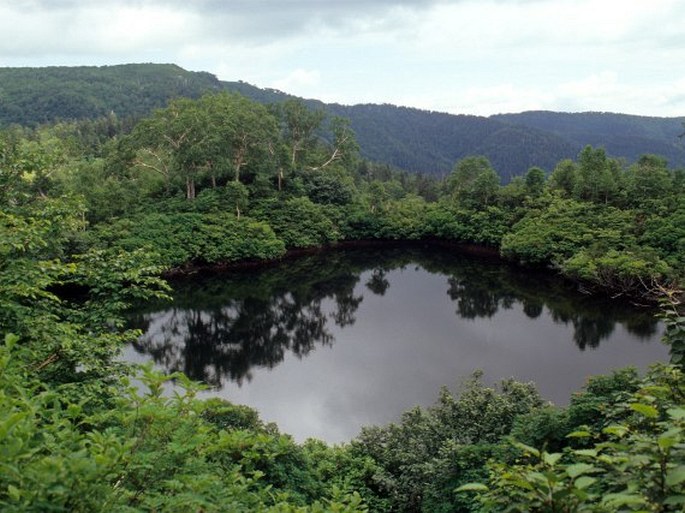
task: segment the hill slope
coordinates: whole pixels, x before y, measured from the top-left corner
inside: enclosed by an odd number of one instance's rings
[[[624,157],[631,161],[635,160],[643,153],[653,153],[666,157],[672,165],[681,166],[685,165],[685,144],[677,137],[683,133],[685,117],[675,118],[666,118],[635,116],[622,114],[591,112],[579,113],[564,113],[544,111],[531,111],[518,114],[497,115],[490,118],[545,131],[562,137],[577,147],[582,147],[588,144],[604,147],[610,155]]]
[[[221,83],[210,73],[189,72],[173,64],[128,64],[115,66],[87,67],[5,68],[0,68],[0,127],[15,124],[30,126],[60,120],[95,118],[114,112],[120,117],[141,117],[156,108],[165,106],[170,98],[182,96],[196,98],[209,91],[221,89]]]
[[[448,173],[458,159],[471,155],[486,155],[506,181],[536,165],[548,170],[560,159],[575,157],[584,145],[604,146],[610,155],[633,161],[643,153],[663,154],[673,166],[685,166],[685,148],[678,139],[685,118],[654,118],[602,113],[567,114],[551,112],[529,112],[485,117],[449,114],[388,105],[353,105],[325,104],[316,100],[305,100],[309,105],[350,119],[364,157],[406,170],[443,174]],[[128,64],[115,66],[89,67],[0,68],[0,128],[14,123],[29,126],[58,120],[96,118],[114,112],[120,117],[142,117],[176,97],[196,98],[207,92],[223,90],[236,91],[259,102],[274,103],[294,97],[272,89],[262,89],[243,82],[222,82],[209,73],[187,71],[173,64]]]

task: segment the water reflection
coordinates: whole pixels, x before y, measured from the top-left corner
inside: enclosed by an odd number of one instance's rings
[[[391,284],[389,282],[386,278],[386,270],[381,268],[374,268],[369,279],[366,283],[366,287],[373,293],[377,295],[383,296]]]
[[[389,250],[338,251],[292,260],[264,270],[197,277],[174,283],[174,305],[154,305],[133,315],[130,322],[145,333],[132,347],[139,353],[147,355],[167,371],[182,371],[191,378],[219,388],[231,381],[241,385],[252,380],[255,369],[276,367],[289,353],[299,358],[309,355],[315,348],[334,344],[336,331],[354,325],[356,314],[367,292],[377,297],[384,297],[393,286],[388,276],[392,271],[413,269],[444,277],[444,290],[454,306],[456,316],[463,320],[491,319],[499,312],[519,306],[527,319],[538,319],[546,308],[555,323],[572,327],[574,341],[578,349],[596,348],[613,333],[617,323],[637,337],[647,339],[654,336],[658,325],[651,312],[635,309],[616,302],[608,302],[576,293],[564,282],[500,264],[487,263],[433,248],[397,248]],[[421,302],[427,299],[418,292],[409,301]],[[362,274],[369,275],[359,287]]]
[[[335,340],[329,329],[329,320],[339,327],[352,325],[355,321],[354,314],[363,298],[354,293],[360,274],[349,273],[333,274],[311,273],[310,261],[284,272],[271,269],[260,275],[248,273],[230,277],[218,276],[207,279],[177,283],[174,293],[174,305],[163,310],[138,314],[132,318],[132,324],[145,333],[134,345],[137,352],[149,354],[155,362],[170,372],[182,371],[191,378],[219,388],[226,379],[240,384],[252,378],[251,370],[256,367],[272,368],[282,361],[286,352],[291,352],[299,358],[307,355],[318,345],[331,345]],[[325,312],[321,303],[329,298],[336,307],[332,312]]]

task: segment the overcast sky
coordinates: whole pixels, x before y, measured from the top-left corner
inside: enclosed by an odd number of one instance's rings
[[[276,88],[300,96],[342,103],[390,103],[440,111],[483,115],[538,109],[566,111],[607,111],[660,116],[685,116],[685,0],[675,0],[249,0],[0,0],[0,66],[103,65],[137,62],[175,63],[188,70],[213,72],[222,80],[242,80],[259,86]]]

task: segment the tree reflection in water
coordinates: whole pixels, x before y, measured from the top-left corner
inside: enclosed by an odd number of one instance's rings
[[[392,285],[388,278],[389,271],[416,265],[431,273],[445,275],[447,282],[447,295],[456,305],[456,315],[463,319],[491,318],[501,309],[510,309],[519,303],[526,317],[536,319],[547,307],[553,320],[573,327],[573,339],[580,350],[596,347],[612,333],[617,321],[633,334],[646,338],[657,332],[657,322],[651,312],[636,310],[625,305],[575,293],[567,283],[500,263],[484,262],[437,248],[400,247],[383,250],[342,250],[309,256],[257,271],[243,271],[190,278],[174,283],[174,306],[153,305],[131,316],[131,324],[144,332],[134,346],[136,351],[150,355],[155,362],[169,372],[182,371],[191,378],[219,388],[227,380],[240,384],[251,379],[253,368],[274,368],[289,352],[299,358],[307,355],[318,346],[328,346],[334,343],[330,323],[340,328],[354,324],[356,311],[363,300],[364,288],[357,286],[363,273],[370,273],[364,284],[366,291],[383,297]]]

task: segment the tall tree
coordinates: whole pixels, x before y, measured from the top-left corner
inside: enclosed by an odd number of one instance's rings
[[[312,110],[307,107],[302,100],[296,99],[290,99],[278,106],[278,112],[283,123],[284,139],[289,148],[290,159],[290,165],[294,168],[302,164],[303,157],[307,152],[315,147],[317,143],[316,133],[321,127],[322,123],[325,118],[325,113],[321,110]]]
[[[349,120],[341,117],[336,116],[331,120],[330,127],[333,137],[333,142],[327,150],[326,155],[321,163],[315,166],[311,166],[311,170],[319,170],[324,169],[335,163],[341,164],[346,170],[350,171],[354,170],[358,160],[359,147],[354,132],[351,128]]]
[[[156,111],[153,116],[140,122],[129,137],[128,144],[134,148],[138,148],[134,162],[141,167],[154,170],[170,181],[176,179],[184,182],[186,199],[195,199],[197,182],[205,177],[216,187],[218,179],[226,175],[232,176],[234,181],[238,182],[244,169],[251,165],[255,170],[269,161],[269,151],[278,139],[277,121],[265,107],[236,94],[222,93],[214,95],[207,95],[198,100],[179,99],[172,102],[167,108]]]
[[[208,139],[209,134],[207,129],[208,121],[205,112],[198,108],[198,102],[186,99],[176,99],[167,108],[157,110],[152,116],[139,122],[129,137],[133,145],[138,147],[135,163],[147,169],[151,169],[164,176],[167,181],[178,177],[184,182],[186,198],[192,200],[196,195],[196,183],[203,167],[204,146]]]
[[[527,193],[534,197],[539,196],[543,191],[544,186],[545,182],[545,172],[541,168],[537,167],[533,167],[528,170],[525,176],[525,184]]]
[[[469,208],[487,205],[493,202],[497,194],[499,186],[499,177],[487,158],[482,156],[465,157],[457,163],[453,171],[447,179],[446,185],[450,195],[461,204]]]
[[[644,155],[629,169],[628,176],[628,197],[632,204],[639,204],[646,200],[653,200],[662,198],[670,192],[672,187],[672,179],[668,169],[666,160],[656,155]]]
[[[276,119],[264,106],[237,94],[223,93],[215,95],[207,95],[202,98],[198,102],[203,110],[208,111],[209,125],[207,129],[209,133],[208,162],[230,162],[234,181],[239,181],[244,168],[251,164],[257,165],[263,162],[269,162],[269,153],[278,139],[278,127]]]
[[[572,197],[575,190],[578,172],[576,163],[569,159],[565,159],[557,164],[549,178],[549,185],[552,189],[561,191],[562,195],[567,198]]]
[[[603,148],[593,148],[588,145],[579,153],[578,162],[579,166],[574,191],[576,198],[601,203],[608,203],[616,193],[618,188],[618,180],[620,173],[620,167],[616,161],[608,158]]]

